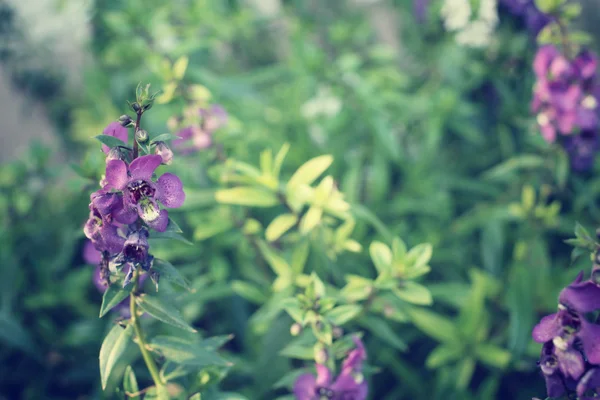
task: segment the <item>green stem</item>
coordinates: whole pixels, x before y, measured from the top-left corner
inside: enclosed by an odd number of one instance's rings
[[[134,290],[130,297],[130,306],[131,320],[137,340],[138,345],[142,354],[144,360],[156,387],[158,392],[165,387],[160,377],[158,368],[154,360],[148,350],[137,312],[137,305],[135,300],[136,294]],[[136,269],[132,281],[135,289],[137,285],[139,273]]]

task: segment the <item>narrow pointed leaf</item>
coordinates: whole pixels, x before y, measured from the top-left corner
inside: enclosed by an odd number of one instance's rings
[[[101,318],[109,311],[116,306],[120,304],[123,300],[129,296],[133,287],[133,284],[128,284],[123,288],[118,284],[111,284],[104,293],[101,306],[100,311],[99,317]]]
[[[170,304],[166,303],[163,299],[145,294],[143,294],[136,298],[136,301],[142,310],[157,319],[168,324],[172,325],[191,332],[196,332],[196,330],[187,323],[176,308]]]
[[[100,371],[102,388],[105,389],[112,370],[117,363],[119,359],[125,351],[133,333],[132,326],[127,326],[124,330],[120,325],[115,325],[108,334],[104,340],[101,347],[99,359],[100,363]]]

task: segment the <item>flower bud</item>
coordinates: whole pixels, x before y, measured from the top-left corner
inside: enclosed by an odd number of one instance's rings
[[[135,136],[136,141],[143,144],[144,143],[145,143],[149,140],[149,136],[147,131],[141,129],[136,131]]]
[[[298,323],[295,323],[291,325],[290,332],[292,336],[296,336],[300,334],[302,330],[302,326]]]
[[[121,126],[125,127],[129,126],[133,122],[132,118],[128,115],[121,115],[118,120],[121,125]]]
[[[162,159],[162,164],[166,165],[170,165],[172,161],[173,156],[173,152],[164,142],[160,141],[156,143],[155,148],[155,153],[156,155],[160,155]]]
[[[315,359],[315,362],[319,364],[324,364],[327,362],[328,358],[328,354],[326,350],[323,348],[319,348],[321,349],[314,349],[316,350],[314,355]]]
[[[337,339],[343,336],[343,330],[341,327],[337,326],[333,328],[332,333],[333,337]]]
[[[137,113],[141,113],[139,112],[143,109],[142,108],[139,103],[135,102],[131,104],[131,109]]]

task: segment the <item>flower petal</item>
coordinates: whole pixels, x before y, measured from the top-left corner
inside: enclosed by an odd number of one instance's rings
[[[103,189],[106,190],[114,189],[119,190],[123,190],[126,185],[128,180],[127,171],[127,165],[121,160],[111,160],[106,164],[105,183]]]
[[[566,389],[562,379],[559,373],[556,373],[552,375],[544,375],[545,383],[546,383],[547,397],[558,398],[562,396],[566,393]]]
[[[92,265],[96,265],[100,264],[101,260],[101,253],[97,250],[95,248],[91,240],[86,240],[83,250],[83,258],[86,263]]]
[[[104,135],[112,136],[119,139],[127,144],[128,142],[128,129],[124,127],[118,122],[111,122],[103,131]],[[110,151],[109,147],[105,145],[102,146],[102,150],[106,155]]]
[[[356,346],[354,350],[350,351],[348,355],[344,361],[342,365],[342,372],[346,371],[350,372],[355,371],[360,371],[362,366],[362,362],[366,359],[366,352],[363,344],[359,337],[355,336],[353,340]]]
[[[174,208],[180,207],[183,203],[185,199],[185,194],[183,190],[183,186],[180,178],[173,174],[169,173],[164,173],[158,180],[158,199],[165,207]]]
[[[581,398],[588,389],[595,389],[600,387],[600,368],[594,368],[586,372],[584,376],[580,380],[577,385],[577,395]]]
[[[594,324],[589,322],[583,318],[581,320],[581,330],[578,335],[582,342],[585,354],[589,362],[593,364],[600,364],[600,325]]]
[[[145,221],[148,225],[150,227],[155,230],[159,232],[163,232],[165,231],[168,224],[168,214],[167,210],[160,210],[159,216],[155,220],[149,221]]]
[[[317,375],[316,382],[317,386],[322,387],[326,387],[330,385],[332,379],[331,372],[325,365],[317,363],[315,367],[316,367]]]
[[[570,377],[576,380],[579,379],[585,370],[585,364],[582,356],[579,351],[572,348],[568,348],[567,350],[563,351],[559,349],[555,348],[555,353],[557,357],[558,361],[559,368],[563,375],[567,377]]]
[[[577,311],[578,312],[589,312],[600,309],[600,287],[590,280],[584,282],[571,284],[562,290],[559,296],[559,302],[569,308]]]
[[[544,343],[552,340],[556,336],[560,335],[560,327],[558,319],[557,321],[558,314],[554,313],[543,318],[541,320],[533,329],[532,336],[535,341],[539,343]]]
[[[129,171],[132,179],[139,179],[150,180],[153,174],[156,169],[162,162],[161,156],[157,155],[144,155],[132,161],[129,167]]]
[[[131,207],[128,203],[127,205],[123,205],[116,210],[113,214],[115,220],[120,223],[127,224],[131,224],[136,221],[138,217],[138,213],[135,207]]]
[[[296,380],[294,384],[293,390],[296,400],[312,400],[314,395],[316,391],[316,380],[313,374],[304,374],[299,376]]]

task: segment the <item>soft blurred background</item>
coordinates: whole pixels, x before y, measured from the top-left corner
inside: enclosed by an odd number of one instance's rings
[[[372,399],[526,399],[544,394],[543,380],[535,367],[540,345],[533,343],[529,332],[540,316],[556,308],[556,294],[588,260],[571,261],[571,248],[562,241],[571,237],[576,220],[593,231],[600,221],[598,165],[589,173],[572,173],[563,150],[544,143],[529,112],[533,78],[531,63],[536,47],[527,16],[515,14],[504,2],[472,1],[473,9],[491,2],[492,16],[472,15],[484,28],[447,33],[449,14],[460,12],[460,2],[448,0],[170,0],[0,0],[0,272],[0,399],[111,399],[99,389],[97,358],[102,339],[115,316],[97,319],[101,297],[91,280],[93,268],[84,261],[82,225],[87,217],[89,196],[101,175],[104,161],[94,136],[127,110],[139,81],[169,93],[174,61],[186,55],[190,62],[180,84],[191,85],[227,110],[230,123],[213,138],[229,156],[255,163],[262,148],[277,150],[286,142],[292,144],[286,166],[288,174],[314,155],[333,154],[333,174],[350,202],[368,207],[357,227],[357,237],[365,244],[386,232],[402,236],[410,245],[429,241],[435,248],[427,283],[434,296],[434,312],[463,324],[455,315],[469,314],[484,327],[464,334],[468,349],[487,342],[503,349],[502,354],[431,354],[440,339],[434,330],[398,319],[382,329],[364,326],[371,364],[380,370],[369,377]],[[174,161],[188,189],[188,204],[174,215],[195,246],[158,248],[200,288],[183,314],[209,334],[236,334],[226,350],[236,363],[220,387],[244,394],[249,400],[274,399],[289,393],[279,379],[299,364],[277,354],[289,339],[289,319],[260,320],[260,299],[252,302],[230,282],[252,275],[254,266],[238,253],[239,233],[219,226],[227,216],[215,212],[203,153]],[[154,106],[143,125],[150,132],[169,132],[168,118],[182,113],[186,101],[175,93],[171,101]],[[580,25],[596,40],[600,34],[600,9],[596,0],[586,0]],[[339,272],[369,264],[367,254],[338,259],[331,267]],[[134,363],[138,356],[133,350],[128,359]]]

